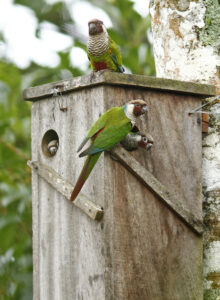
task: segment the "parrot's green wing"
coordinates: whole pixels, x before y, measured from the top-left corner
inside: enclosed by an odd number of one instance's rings
[[[122,65],[122,59],[120,51],[116,43],[109,37],[109,43],[110,55],[113,61],[116,66],[118,71],[122,73],[124,72],[124,69]]]
[[[113,112],[114,115],[114,111],[118,111],[117,110],[122,108],[119,107],[114,107],[110,109],[101,116],[100,117],[92,126],[89,130],[86,136],[83,140],[78,149],[77,148],[77,152],[78,152],[82,149],[89,139],[93,137],[95,138],[96,133],[97,135],[105,126],[108,118],[109,119],[111,116]]]
[[[113,108],[108,111],[106,116],[105,125],[102,122],[102,126],[96,127],[96,123],[93,125],[97,128],[94,130],[92,126],[89,132],[90,135],[92,130],[91,145],[84,151],[80,155],[80,157],[90,154],[94,154],[102,151],[110,149],[116,144],[120,142],[130,131],[132,127],[131,120],[127,118],[124,112],[122,106],[117,108]]]

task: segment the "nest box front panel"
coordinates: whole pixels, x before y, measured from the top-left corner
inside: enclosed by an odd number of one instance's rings
[[[105,290],[104,277],[103,233],[100,222],[92,220],[79,209],[66,199],[53,187],[33,171],[33,183],[32,187],[33,203],[33,217],[34,277],[35,299],[104,299]],[[37,161],[53,169],[65,180],[74,186],[76,180],[83,165],[84,159],[78,157],[77,149],[89,128],[104,111],[103,98],[103,89],[99,87],[92,90],[79,91],[72,94],[59,95],[32,103],[32,160]],[[82,190],[84,194],[104,207],[104,180],[103,157],[101,157],[91,177]],[[56,153],[53,157],[46,152],[49,143],[58,137],[59,146]]]

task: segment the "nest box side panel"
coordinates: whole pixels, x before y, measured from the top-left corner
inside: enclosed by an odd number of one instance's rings
[[[105,158],[105,194],[108,204],[105,204],[105,240],[108,245],[106,255],[109,276],[108,281],[108,294],[105,299],[130,300],[143,300],[147,299],[162,300],[202,300],[202,237],[198,235],[190,228],[171,210],[135,177],[118,162],[113,160],[106,153]],[[149,114],[147,120],[144,115],[138,124],[141,131],[150,133],[154,139],[154,145],[148,153],[142,148],[131,154],[180,200],[184,207],[201,219],[202,204],[201,199],[201,125],[198,116],[189,117],[187,112],[201,104],[201,99],[196,96],[175,93],[159,92],[154,90],[125,88],[112,86],[105,89],[105,97],[106,109],[114,105],[120,105],[132,99],[139,98],[146,100],[149,110]]]
[[[201,237],[197,235],[185,224],[144,186],[127,170],[117,162],[106,156],[105,164],[108,174],[106,174],[105,181],[109,186],[109,190],[114,191],[111,195],[106,189],[106,194],[109,204],[105,212],[105,227],[106,241],[109,240],[106,256],[108,271],[112,276],[109,278],[107,299],[130,300],[143,300],[147,299],[162,300],[202,300],[202,241]],[[108,178],[115,178],[110,183]]]
[[[47,183],[33,172],[33,237],[34,283],[34,299],[38,300],[55,299],[86,299],[103,300],[105,291],[104,276],[104,268],[105,262],[103,254],[103,244],[101,223],[91,219],[66,199]],[[84,158],[79,158],[76,151],[89,128],[104,111],[103,88],[98,87],[91,90],[86,89],[54,97],[44,99],[33,103],[32,108],[32,160],[40,162],[52,168],[66,180],[74,185],[84,163]],[[82,191],[87,196],[95,202],[103,206],[104,192],[104,180],[103,157],[102,155],[93,171],[92,178],[87,181]],[[41,145],[44,134],[51,129],[55,131],[59,138],[59,147],[55,156],[49,157],[43,153]]]

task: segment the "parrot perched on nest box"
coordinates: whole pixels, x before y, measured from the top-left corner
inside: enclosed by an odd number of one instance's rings
[[[124,148],[129,151],[133,151],[138,149],[139,147],[144,148],[147,150],[149,150],[152,146],[154,142],[152,136],[149,134],[144,134],[138,131],[136,132],[132,132],[127,134],[125,138],[120,142],[123,147]]]
[[[101,154],[105,150],[109,150],[114,147],[117,143],[121,142],[125,137],[132,129],[135,124],[136,118],[147,112],[147,108],[146,104],[143,100],[137,99],[138,100],[133,100],[120,107],[114,107],[110,109],[101,116],[93,125],[88,132],[78,149],[77,152],[81,150],[88,140],[90,140],[90,145],[87,149],[80,153],[79,157],[87,156],[84,165],[71,195],[71,201],[74,201],[88,177],[96,163]]]
[[[88,22],[89,30],[89,37],[87,47],[88,55],[93,71],[98,71],[102,70],[107,69],[117,72],[123,73],[124,69],[122,66],[122,59],[120,51],[117,45],[110,37],[102,21],[95,19]]]

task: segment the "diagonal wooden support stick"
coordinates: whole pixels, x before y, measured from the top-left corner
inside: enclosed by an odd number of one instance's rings
[[[57,173],[51,168],[37,161],[28,161],[27,164],[29,167],[45,180],[60,193],[66,198],[70,201],[71,194],[74,187],[69,183],[66,181]],[[76,198],[74,202],[71,202],[79,208],[91,218],[94,220],[100,220],[102,217],[104,212],[101,206],[98,205],[94,203],[81,193],[80,194],[77,198]]]
[[[129,153],[121,147],[115,147],[110,153],[121,163],[133,174],[147,187],[154,193],[171,209],[192,229],[198,234],[201,235],[203,232],[203,224],[202,220],[198,218],[188,210],[184,208],[181,202],[177,199],[175,197],[168,189],[149,172]]]

